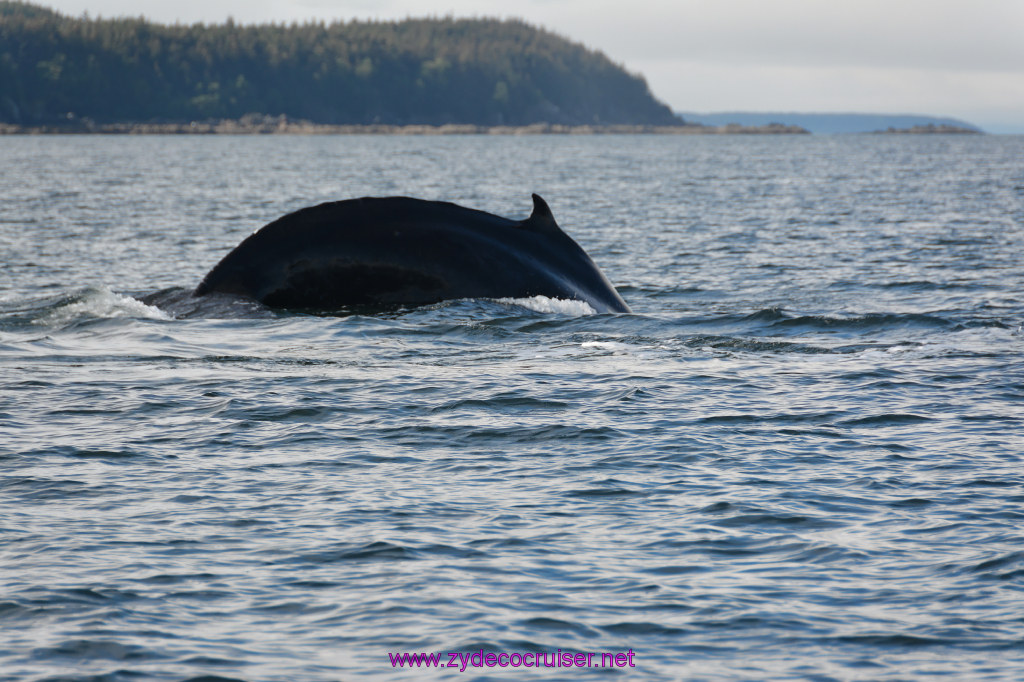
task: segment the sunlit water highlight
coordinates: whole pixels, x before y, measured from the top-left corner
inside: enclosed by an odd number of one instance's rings
[[[612,671],[621,679],[1015,679],[1024,672],[1024,361],[1024,139],[1013,137],[776,137],[692,138],[610,137],[0,138],[0,235],[4,256],[0,297],[0,680],[256,679],[260,680],[577,678],[588,671],[483,669],[398,673],[387,652],[478,651],[634,651],[636,667]],[[511,217],[527,215],[532,190],[546,197],[561,225],[594,257],[636,313],[598,316],[581,303],[546,299],[457,301],[385,314],[336,317],[280,313],[232,300],[193,301],[187,292],[226,251],[264,223],[299,207],[353,196],[402,194],[453,201]]]

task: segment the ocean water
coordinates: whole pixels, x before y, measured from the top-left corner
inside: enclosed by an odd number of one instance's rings
[[[52,137],[0,137],[0,680],[219,680],[280,681],[373,679],[1008,680],[1024,675],[1024,138],[991,136],[711,137]],[[465,300],[377,315],[323,316],[277,312],[242,302],[196,303],[183,294],[243,236],[286,212],[331,199],[396,194],[448,200],[511,217],[528,215],[531,191],[546,197],[562,227],[593,256],[635,311],[630,315],[593,315],[583,304],[546,300]],[[550,667],[564,652],[632,655],[605,668]],[[449,669],[395,667],[395,655],[440,652]],[[474,665],[473,653],[516,653],[540,667]]]

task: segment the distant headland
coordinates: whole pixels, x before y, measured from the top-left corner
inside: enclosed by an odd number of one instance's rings
[[[919,124],[906,128],[897,128],[891,126],[884,130],[872,131],[878,134],[982,134],[980,130],[957,125],[928,123],[923,125]]]
[[[909,114],[822,113],[774,112],[719,112],[706,114],[686,113],[679,114],[688,122],[719,126],[731,123],[747,126],[755,126],[776,123],[801,127],[816,134],[895,132],[956,134],[965,133],[983,133],[981,129],[967,122],[951,118]]]

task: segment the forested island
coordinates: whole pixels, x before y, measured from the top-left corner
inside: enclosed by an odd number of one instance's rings
[[[455,18],[250,25],[158,24],[143,19],[68,17],[38,5],[0,0],[0,122],[9,131],[118,132],[117,126],[170,126],[183,133],[205,125],[214,133],[219,122],[273,121],[273,127],[284,128],[296,120],[307,126],[441,127],[453,124],[469,126],[596,126],[685,127],[681,118],[652,96],[643,77],[626,71],[603,54],[521,21]]]

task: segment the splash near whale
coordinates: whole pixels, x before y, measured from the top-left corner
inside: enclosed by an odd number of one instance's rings
[[[210,271],[194,291],[196,297],[218,292],[249,298],[274,308],[329,311],[357,307],[419,306],[454,299],[477,298],[503,299],[541,296],[587,302],[597,313],[629,313],[630,309],[592,259],[558,226],[546,202],[534,193],[532,215],[518,221],[449,203],[404,197],[362,198],[326,203],[296,211],[266,225],[239,244]]]

